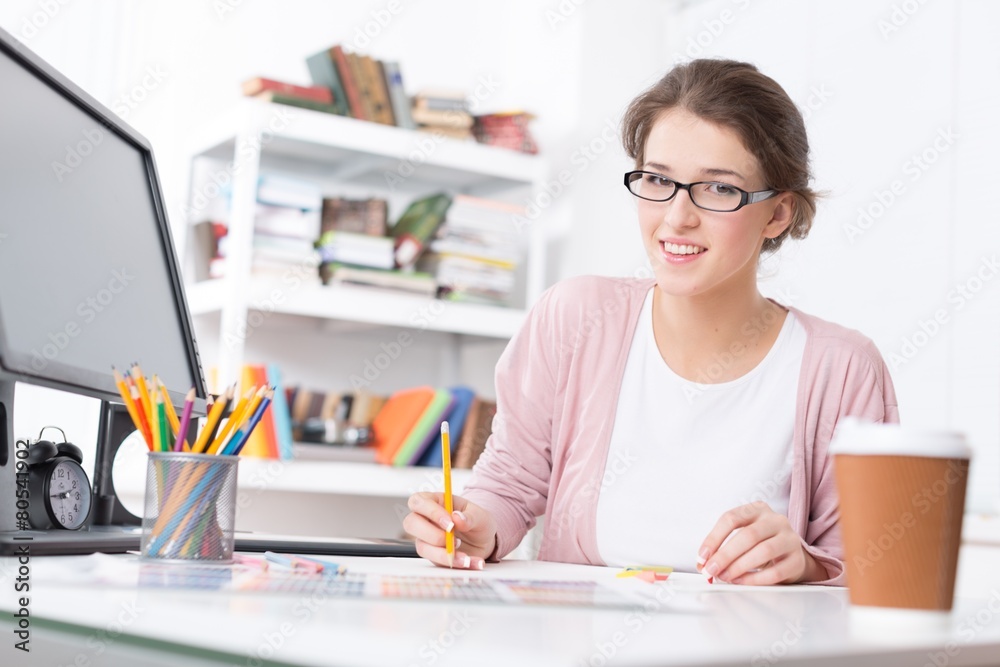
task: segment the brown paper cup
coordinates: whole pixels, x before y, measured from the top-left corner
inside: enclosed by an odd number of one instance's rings
[[[952,607],[970,456],[963,435],[952,432],[917,431],[893,425],[849,423],[839,426],[831,451],[834,455],[836,481],[840,500],[840,523],[850,600],[854,605],[948,612]]]

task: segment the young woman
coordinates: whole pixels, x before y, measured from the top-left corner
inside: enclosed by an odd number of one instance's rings
[[[418,554],[440,565],[448,564],[444,532],[453,526],[458,544],[454,566],[477,569],[513,550],[539,515],[546,515],[539,559],[603,565],[664,564],[743,584],[811,583],[844,584],[836,493],[828,445],[839,420],[850,415],[873,421],[898,422],[896,399],[886,366],[875,346],[864,336],[763,297],[756,286],[760,253],[775,251],[787,237],[805,238],[813,221],[816,194],[809,188],[808,144],[802,116],[782,88],[750,64],[723,60],[697,60],[677,67],[632,102],[623,120],[623,147],[636,164],[624,182],[637,201],[639,228],[654,274],[654,279],[576,278],[555,285],[542,296],[504,353],[496,369],[497,412],[486,451],[450,517],[443,509],[441,494],[413,494],[403,526],[416,540]]]

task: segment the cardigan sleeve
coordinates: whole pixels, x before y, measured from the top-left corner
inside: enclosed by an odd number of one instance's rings
[[[490,560],[500,559],[514,549],[545,510],[550,485],[552,423],[558,361],[558,337],[554,331],[553,304],[559,285],[546,291],[530,311],[523,326],[511,340],[497,364],[495,374],[497,408],[492,430],[483,454],[474,467],[472,478],[462,494],[465,498],[490,512],[497,524],[497,546]]]
[[[866,339],[862,348],[853,352],[843,365],[836,364],[843,372],[832,375],[831,379],[840,375],[843,381],[838,404],[820,412],[832,415],[828,419],[821,416],[814,426],[815,432],[812,473],[812,499],[808,523],[802,546],[825,567],[829,575],[827,580],[815,583],[829,585],[846,585],[843,559],[844,555],[839,523],[839,503],[834,473],[833,458],[829,453],[829,446],[838,423],[843,417],[854,416],[870,422],[887,423],[899,423],[899,413],[894,388],[886,365],[875,345]]]

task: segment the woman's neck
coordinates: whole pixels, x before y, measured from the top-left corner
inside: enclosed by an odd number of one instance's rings
[[[653,312],[654,337],[661,355],[674,372],[687,379],[706,384],[733,380],[750,371],[765,357],[777,338],[788,312],[762,296],[754,285],[740,294],[730,290],[721,295],[706,294],[695,297],[681,297],[669,295],[654,285]]]

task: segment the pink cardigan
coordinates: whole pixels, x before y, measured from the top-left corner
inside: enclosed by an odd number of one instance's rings
[[[566,280],[548,289],[531,311],[521,329],[510,342],[496,368],[497,411],[492,433],[463,496],[491,512],[498,525],[496,559],[513,550],[542,513],[546,518],[538,559],[564,562],[603,565],[596,540],[596,511],[625,364],[643,300],[653,283],[652,279],[623,279],[588,276]],[[806,331],[807,339],[800,376],[793,439],[794,457],[788,518],[810,553],[827,568],[830,576],[823,584],[844,585],[841,541],[838,524],[838,502],[828,446],[838,419],[850,415],[878,422],[898,422],[898,406],[887,368],[874,343],[859,333],[790,308]]]

